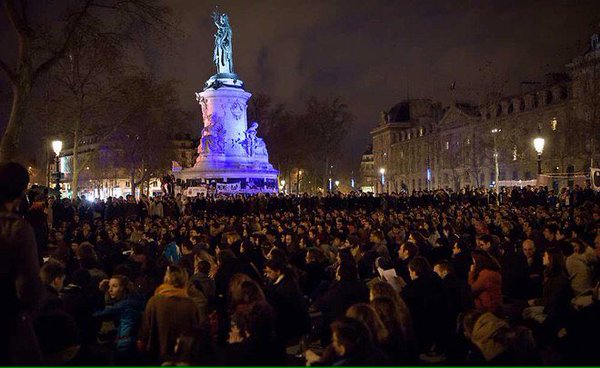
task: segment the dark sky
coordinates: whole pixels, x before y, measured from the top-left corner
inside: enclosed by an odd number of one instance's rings
[[[434,98],[447,104],[453,100],[471,98],[489,82],[489,75],[478,71],[487,63],[491,63],[492,74],[508,81],[507,93],[518,92],[519,82],[525,80],[542,80],[545,72],[562,71],[565,63],[584,51],[591,32],[595,29],[600,19],[600,1],[475,0],[471,1],[431,0],[378,0],[302,1],[278,0],[252,1],[246,0],[224,1],[168,0],[179,19],[183,37],[174,39],[169,48],[153,48],[135,56],[136,61],[165,77],[180,81],[181,104],[185,108],[197,112],[196,133],[200,131],[199,111],[194,94],[215,71],[212,59],[214,26],[210,17],[215,5],[228,14],[233,31],[233,53],[235,70],[251,93],[268,93],[277,102],[283,102],[293,109],[301,108],[303,100],[312,95],[323,97],[341,96],[357,119],[344,150],[347,154],[339,166],[357,165],[360,155],[370,140],[368,132],[377,124],[379,113],[407,96]],[[457,88],[452,96],[448,86],[455,80]]]

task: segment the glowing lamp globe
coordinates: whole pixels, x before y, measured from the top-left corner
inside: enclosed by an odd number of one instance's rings
[[[52,142],[52,146],[53,150],[57,157],[58,156],[59,156],[62,149],[63,143],[63,142],[59,140],[56,140]]]
[[[544,138],[538,137],[539,138],[535,138],[533,142],[536,152],[541,155],[543,152],[545,142]]]

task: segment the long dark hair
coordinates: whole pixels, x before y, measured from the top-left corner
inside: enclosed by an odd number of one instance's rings
[[[561,250],[557,247],[552,248],[548,248],[545,252],[548,256],[549,260],[548,266],[547,264],[544,271],[544,276],[547,278],[556,277],[567,274],[565,260],[564,256]]]
[[[474,280],[478,280],[477,279],[482,270],[488,270],[498,272],[501,270],[501,266],[499,265],[498,261],[487,252],[481,249],[477,249],[471,252],[474,262],[475,266],[474,275]]]

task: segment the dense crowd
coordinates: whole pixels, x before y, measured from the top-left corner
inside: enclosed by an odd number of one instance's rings
[[[557,193],[545,188],[502,189],[498,194],[488,189],[439,190],[380,195],[360,193],[291,196],[284,195],[184,197],[180,196],[109,198],[105,201],[57,199],[34,190],[26,194],[27,171],[15,163],[0,166],[0,251],[2,295],[8,308],[2,315],[0,346],[3,364],[190,365],[357,365],[471,364],[508,365],[598,363],[600,354],[594,335],[600,326],[600,308],[597,261],[600,256],[600,194],[588,188],[566,188]]]

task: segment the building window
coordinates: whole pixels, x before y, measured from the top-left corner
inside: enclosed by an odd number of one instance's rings
[[[423,136],[424,132],[422,127],[420,127],[419,130],[419,136]]]
[[[513,148],[513,161],[516,161],[517,159],[517,148],[516,144]]]
[[[557,130],[557,126],[558,122],[555,116],[553,119],[552,117],[551,124],[551,128],[554,132],[555,131]]]
[[[466,145],[470,145],[471,142],[469,137],[468,139],[467,137],[466,141]]]
[[[449,150],[449,141],[446,141],[445,144],[445,149],[448,150]]]

